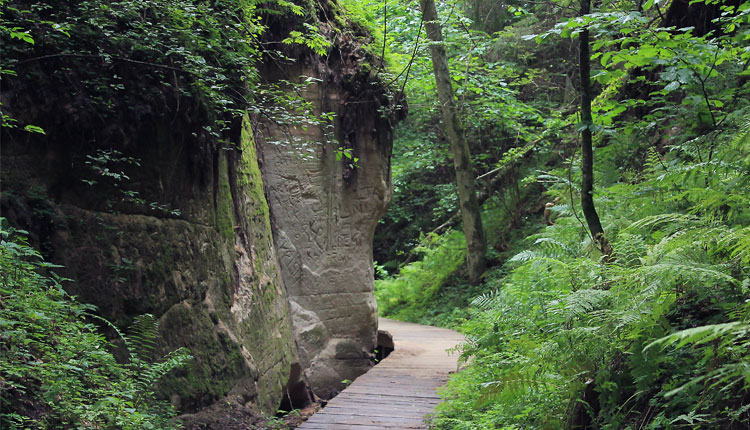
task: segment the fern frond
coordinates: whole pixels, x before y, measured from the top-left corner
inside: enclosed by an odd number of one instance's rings
[[[562,204],[557,204],[548,208],[551,212],[556,214],[559,216],[572,216],[573,212],[570,205],[566,203],[560,203]]]
[[[620,232],[617,236],[617,240],[613,244],[614,254],[617,259],[617,263],[623,266],[629,267],[638,266],[641,262],[641,256],[645,255],[648,249],[643,236]]]
[[[669,391],[664,394],[667,398],[672,397],[689,388],[697,385],[706,381],[710,382],[707,387],[709,390],[728,391],[733,389],[738,384],[750,379],[750,364],[742,362],[737,363],[732,363],[724,365],[710,372],[693,378],[689,381],[679,387]]]
[[[560,176],[547,173],[537,175],[537,179],[539,182],[565,185],[565,186],[573,188],[576,192],[580,192],[580,186],[576,183],[571,181],[567,178]]]
[[[633,307],[620,312],[616,313],[615,326],[615,330],[618,331],[626,327],[631,327],[642,322],[644,319],[650,315],[650,312],[639,307]]]
[[[750,262],[750,227],[746,227],[741,229],[731,231],[718,241],[719,245],[730,249],[732,258],[736,258],[740,260],[744,263]]]
[[[499,290],[494,290],[489,292],[481,294],[482,295],[478,296],[471,301],[471,306],[475,307],[482,310],[488,310],[496,306],[498,301],[499,295]]]
[[[731,335],[733,336],[750,331],[750,324],[738,321],[728,323],[708,325],[682,330],[656,340],[650,343],[644,348],[644,352],[652,347],[659,346],[663,348],[670,345],[674,345],[678,349],[690,344],[695,345],[699,345],[721,338]]]
[[[689,188],[680,193],[673,195],[672,200],[677,201],[686,200],[694,203],[689,211],[694,213],[705,214],[711,214],[712,218],[725,219],[732,219],[739,212],[743,212],[750,202],[750,198],[747,197],[745,193],[727,192],[722,189],[699,187]]]
[[[709,388],[721,391],[728,391],[733,389],[733,387],[740,383],[744,383],[746,380],[750,380],[750,363],[744,362],[738,362],[724,365],[709,374],[709,381],[711,381]]]
[[[539,246],[545,252],[545,256],[553,258],[558,259],[565,256],[575,256],[575,250],[574,250],[563,243],[553,238],[547,237],[541,237],[536,240],[534,244]]]
[[[137,355],[144,357],[151,357],[155,347],[156,340],[158,336],[158,332],[159,324],[157,319],[151,314],[144,314],[136,317],[134,321],[129,328],[126,342],[132,356]]]
[[[103,323],[114,331],[117,335],[121,339],[125,340],[125,336],[116,325],[111,322],[105,318],[91,313],[85,312],[84,315],[93,319],[95,319]]]
[[[153,389],[154,385],[163,377],[173,370],[184,366],[193,358],[188,349],[181,347],[164,356],[160,362],[148,364],[141,364],[139,371],[137,375],[136,386],[138,393],[142,396],[149,394]]]
[[[547,381],[533,370],[525,370],[527,371],[510,372],[506,373],[501,379],[480,384],[481,393],[476,402],[476,407],[481,407],[491,403],[508,400],[523,395],[525,392],[538,390],[547,385]]]
[[[694,260],[705,262],[710,254],[715,254],[726,246],[720,244],[731,236],[733,231],[725,225],[720,223],[710,223],[704,219],[698,223],[683,226],[679,228],[670,228],[671,232],[667,231],[662,231],[663,236],[659,242],[648,250],[644,264],[656,263],[669,258],[679,260]]]
[[[611,291],[591,289],[582,289],[569,294],[565,299],[562,308],[565,319],[570,320],[586,316],[591,316],[592,312],[605,306],[609,303],[612,294]]]
[[[644,217],[634,222],[624,229],[624,231],[633,233],[642,232],[644,231],[649,233],[662,228],[666,225],[670,225],[673,229],[677,230],[683,227],[697,223],[701,223],[701,219],[693,215],[677,213],[665,213],[667,214],[662,214]]]
[[[742,152],[750,147],[750,115],[745,115],[745,117],[740,121],[741,123],[738,130],[728,145],[735,151]]]
[[[744,167],[739,164],[716,159],[715,160],[695,163],[688,163],[673,167],[669,172],[657,177],[658,180],[663,180],[669,177],[689,176],[693,173],[696,172],[702,175],[709,171],[709,167],[714,172],[720,171],[729,172],[737,172],[744,173],[745,171]]]
[[[725,283],[731,285],[738,285],[738,280],[734,278],[730,275],[720,271],[715,265],[701,264],[695,263],[691,264],[672,262],[667,262],[642,267],[637,269],[653,279],[670,282],[674,282],[677,278],[681,278],[693,281],[697,285],[713,283]]]
[[[542,257],[538,252],[531,250],[524,250],[507,260],[508,262],[517,263],[526,263],[537,259]]]
[[[534,245],[538,245],[538,249],[531,250],[529,249],[522,251],[509,259],[508,262],[515,263],[526,263],[540,260],[566,265],[561,260],[562,258],[575,256],[576,251],[563,243],[552,238],[544,237],[536,238]]]

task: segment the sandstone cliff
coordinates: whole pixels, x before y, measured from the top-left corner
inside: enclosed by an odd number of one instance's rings
[[[45,128],[45,136],[4,129],[2,137],[0,210],[14,225],[26,229],[48,260],[64,266],[59,272],[72,280],[67,289],[82,301],[96,305],[98,313],[123,328],[142,313],[152,313],[160,320],[161,353],[186,345],[195,357],[188,368],[170,376],[159,388],[183,412],[195,412],[220,400],[273,414],[285,395],[295,408],[308,399],[309,388],[326,398],[373,364],[372,350],[376,347],[377,313],[373,293],[371,244],[374,228],[391,197],[390,168],[391,123],[379,112],[390,103],[383,88],[369,70],[367,55],[348,37],[338,34],[328,60],[298,49],[295,65],[268,64],[263,74],[267,80],[304,75],[319,78],[303,94],[317,112],[336,112],[332,134],[323,126],[289,131],[247,114],[218,133],[208,127],[216,118],[198,99],[180,95],[179,89],[155,85],[162,79],[126,62],[92,64],[74,57],[27,64],[9,88],[4,82],[2,102],[18,120]],[[98,92],[77,81],[89,65],[124,82],[121,99],[96,99]],[[313,150],[300,157],[300,139]],[[104,112],[93,107],[111,104]]]
[[[141,164],[124,169],[131,181],[132,189],[150,201],[164,195],[171,208],[180,208],[180,216],[147,210],[138,205],[124,205],[116,189],[104,196],[99,188],[87,186],[86,153],[71,148],[68,134],[48,126],[48,136],[30,141],[20,141],[11,136],[4,138],[2,160],[2,213],[15,223],[29,229],[50,260],[63,265],[62,274],[71,279],[70,293],[98,307],[99,313],[123,327],[138,314],[151,313],[159,317],[163,351],[186,345],[196,358],[187,370],[169,379],[162,388],[182,410],[195,410],[228,395],[269,412],[278,406],[292,364],[298,360],[291,333],[291,319],[272,241],[267,208],[256,157],[252,130],[246,125],[227,149],[203,147],[180,133],[172,133],[168,123],[147,122],[124,150]],[[156,196],[140,183],[163,186]],[[86,124],[73,125],[85,131]]]
[[[355,379],[372,365],[377,333],[377,307],[373,293],[372,241],[377,222],[384,213],[392,195],[390,172],[391,124],[379,111],[389,103],[381,87],[372,87],[371,76],[351,66],[352,73],[335,80],[338,69],[329,74],[303,65],[296,74],[320,78],[305,91],[305,98],[315,101],[315,108],[320,112],[336,112],[333,136],[327,135],[322,128],[296,129],[288,136],[269,123],[264,128],[264,138],[260,140],[263,157],[262,170],[268,192],[275,241],[284,283],[290,300],[295,335],[306,377],[317,396],[327,398],[344,386],[342,381]],[[354,66],[365,59],[352,50],[344,52]]]

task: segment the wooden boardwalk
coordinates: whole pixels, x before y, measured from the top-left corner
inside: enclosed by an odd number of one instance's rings
[[[449,374],[457,370],[457,354],[445,351],[463,341],[462,335],[450,330],[390,320],[380,318],[379,329],[387,331],[393,336],[395,351],[368,372],[358,378],[336,397],[329,401],[326,407],[300,426],[300,430],[338,430],[427,429],[426,419],[440,401],[435,389],[445,384]]]

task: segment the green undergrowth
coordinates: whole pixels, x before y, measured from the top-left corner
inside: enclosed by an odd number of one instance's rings
[[[421,259],[407,265],[400,270],[398,276],[376,281],[375,294],[381,315],[408,321],[419,321],[426,322],[425,318],[429,315],[442,314],[441,310],[452,309],[449,303],[434,300],[444,292],[444,286],[455,285],[458,280],[455,275],[463,263],[465,252],[465,240],[462,234],[456,230],[443,235],[431,234],[422,240],[423,245],[414,250],[422,255]]]
[[[467,368],[452,379],[442,395],[447,399],[433,423],[440,429],[549,429],[574,428],[627,429],[744,429],[750,426],[750,408],[746,399],[750,391],[750,304],[750,174],[750,116],[739,112],[726,132],[707,137],[698,142],[708,148],[710,138],[722,142],[721,149],[711,161],[692,158],[694,139],[676,145],[664,156],[644,147],[645,167],[636,173],[623,168],[619,179],[604,170],[629,164],[618,154],[633,154],[637,144],[626,136],[598,150],[602,182],[595,200],[615,254],[606,259],[593,247],[583,224],[580,210],[571,206],[570,196],[577,200],[575,169],[570,183],[563,168],[539,176],[546,181],[557,178],[548,193],[561,199],[554,209],[554,224],[527,238],[528,247],[485,275],[484,291],[473,300],[460,329],[469,339],[460,349]]]
[[[730,114],[722,132],[696,136],[688,132],[674,137],[669,151],[657,152],[634,127],[597,148],[597,185],[596,204],[615,253],[607,259],[593,246],[578,206],[580,173],[575,163],[535,174],[536,180],[547,185],[545,201],[557,201],[551,209],[553,225],[544,226],[539,213],[511,223],[501,205],[488,204],[485,218],[494,266],[487,271],[480,286],[468,286],[463,275],[464,241],[460,231],[424,237],[417,251],[421,258],[402,267],[398,275],[375,281],[380,314],[404,320],[458,328],[469,340],[459,349],[467,368],[453,377],[442,394],[446,400],[432,423],[439,429],[550,429],[573,428],[626,429],[747,429],[750,425],[750,407],[745,399],[750,392],[750,220],[750,115],[743,109]],[[716,148],[711,160],[696,155],[707,148]]]
[[[183,366],[191,358],[186,349],[178,349],[158,359],[154,359],[157,324],[151,315],[138,316],[127,334],[119,334],[124,347],[125,362],[118,361],[113,353],[114,347],[92,321],[110,324],[92,313],[96,310],[90,305],[82,304],[66,294],[61,286],[62,279],[48,272],[58,266],[44,262],[39,253],[27,244],[25,232],[7,227],[0,217],[0,429],[119,429],[123,430],[170,429],[180,427],[171,419],[176,415],[172,405],[155,397],[155,383],[171,370]]]
[[[441,234],[430,233],[421,238],[419,246],[411,251],[417,256],[415,260],[401,268],[398,273],[375,281],[375,294],[381,315],[401,320],[433,325],[456,328],[469,317],[468,308],[470,301],[485,290],[485,285],[472,285],[467,281],[464,268],[465,254],[465,237],[461,231],[453,229]],[[483,214],[483,221],[487,231],[490,260],[496,262],[503,261],[522,249],[524,237],[544,226],[541,214],[527,214],[522,206],[519,212],[523,214],[520,218],[516,216],[518,212],[506,210],[496,199],[492,199]],[[510,216],[518,218],[511,223]]]

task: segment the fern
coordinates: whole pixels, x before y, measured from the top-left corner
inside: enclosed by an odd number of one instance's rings
[[[527,249],[515,255],[508,260],[509,263],[527,263],[539,260],[552,264],[566,266],[563,260],[574,257],[578,254],[577,250],[554,238],[538,235],[533,245],[536,249]]]
[[[507,260],[508,262],[513,263],[526,263],[543,257],[541,254],[535,251],[531,250],[524,250]]]
[[[544,253],[534,250],[525,250],[514,256],[507,261],[510,263],[523,263],[525,264],[538,263],[565,268],[569,267],[568,264],[558,259],[544,255]]]
[[[566,203],[560,203],[562,204],[557,204],[549,208],[550,212],[557,214],[559,216],[573,216],[573,211],[571,205]]]
[[[735,258],[744,263],[750,263],[750,227],[745,227],[740,229],[730,231],[723,237],[719,239],[718,244],[730,250],[732,258]]]
[[[689,345],[694,348],[703,347],[713,350],[712,355],[717,353],[724,358],[717,368],[697,375],[685,383],[664,393],[665,398],[671,398],[702,384],[704,394],[709,392],[730,394],[733,389],[746,387],[750,378],[750,363],[745,353],[741,352],[739,356],[732,358],[731,353],[733,344],[744,352],[748,346],[747,337],[750,332],[750,323],[737,321],[728,323],[708,325],[682,330],[651,342],[644,348],[644,352],[652,348],[659,347],[663,349],[672,345],[676,351]],[[712,346],[708,346],[709,342]]]
[[[618,332],[627,327],[632,327],[642,323],[647,318],[652,315],[650,311],[642,306],[634,306],[632,307],[618,312],[613,315],[614,327],[614,331]]]
[[[697,346],[713,341],[720,338],[724,338],[730,335],[734,337],[746,334],[750,329],[750,324],[742,322],[732,322],[728,323],[708,325],[682,330],[656,340],[648,344],[644,349],[645,351],[653,347],[660,346],[663,348],[670,345],[674,345],[678,349],[690,344]]]
[[[712,265],[693,263],[679,263],[675,261],[641,267],[639,271],[643,272],[647,277],[656,280],[665,284],[674,284],[678,279],[689,281],[695,285],[701,285],[705,286],[714,283],[724,283],[732,285],[738,285],[738,281],[730,275],[722,272]]]
[[[170,372],[175,369],[181,368],[188,364],[192,357],[188,349],[181,347],[165,355],[159,362],[151,363],[143,362],[134,367],[138,370],[136,386],[136,401],[143,401],[153,396],[154,385]]]
[[[750,204],[750,199],[745,193],[727,192],[723,189],[719,189],[700,187],[689,188],[682,192],[674,195],[672,199],[677,201],[682,200],[693,202],[690,212],[697,214],[710,214],[712,218],[722,220],[726,219],[731,221],[740,214],[744,212],[743,210]]]
[[[39,253],[28,246],[26,239],[12,237],[24,233],[4,227],[4,220],[0,217],[0,352],[0,429],[78,428],[135,430],[146,429],[172,429],[177,425],[169,419],[175,415],[172,405],[154,396],[154,384],[170,370],[184,365],[190,357],[186,349],[179,349],[153,365],[138,355],[151,350],[156,331],[156,320],[150,316],[137,319],[131,334],[126,335],[104,318],[91,314],[92,306],[80,304],[63,292],[56,275],[42,275],[54,265],[44,263]],[[107,327],[123,339],[130,356],[124,365],[110,351],[114,348],[91,320]]]
[[[131,356],[138,356],[144,358],[150,358],[154,351],[159,327],[158,320],[151,314],[144,314],[136,317],[129,328],[128,335],[124,338]]]
[[[644,231],[649,233],[663,228],[668,225],[670,231],[678,231],[682,228],[695,225],[695,223],[702,223],[701,219],[693,215],[674,213],[665,213],[667,214],[662,214],[644,217],[630,224],[624,231],[633,233],[644,232]]]
[[[574,292],[567,296],[560,307],[563,318],[567,321],[588,316],[591,317],[594,311],[608,305],[612,297],[612,293],[605,290],[583,289]]]
[[[647,245],[645,240],[641,235],[637,235],[621,232],[617,235],[617,239],[613,245],[614,254],[617,264],[627,267],[633,267],[642,263],[641,256],[647,252]]]
[[[733,423],[747,424],[750,408],[745,400],[750,392],[750,279],[750,188],[750,115],[744,115],[741,133],[706,136],[673,146],[674,150],[664,157],[648,149],[647,169],[634,173],[635,183],[619,183],[599,191],[597,199],[615,257],[605,262],[589,249],[579,221],[565,201],[552,208],[556,213],[555,224],[526,239],[531,244],[508,260],[501,277],[488,279],[486,292],[475,299],[464,327],[470,341],[462,352],[470,357],[471,381],[456,391],[453,413],[465,417],[478,414],[486,425],[465,428],[490,428],[499,422],[519,428],[565,428],[564,422],[547,425],[546,417],[530,421],[526,411],[537,411],[543,404],[553,418],[563,417],[572,405],[599,400],[599,410],[590,409],[592,425],[604,428],[732,428]],[[550,193],[566,200],[572,185],[561,175],[538,175],[541,181],[554,182]],[[732,145],[717,145],[713,160],[707,160],[706,145],[717,143],[714,139],[732,140]]]
[[[102,322],[113,330],[124,343],[128,354],[128,361],[127,366],[133,376],[134,382],[132,391],[129,395],[137,406],[153,398],[155,384],[173,370],[183,367],[193,358],[188,349],[183,347],[177,349],[167,354],[158,361],[153,360],[159,328],[158,320],[152,314],[144,314],[136,317],[130,327],[127,334],[123,333],[119,328],[106,319],[93,314],[86,314],[90,317]]]
[[[544,251],[545,256],[555,259],[560,259],[564,257],[572,257],[576,255],[576,251],[558,240],[550,237],[540,237],[533,243]]]
[[[544,182],[564,185],[565,187],[569,187],[578,192],[580,191],[580,185],[572,181],[567,178],[549,173],[544,173],[537,175],[538,182]]]
[[[477,407],[482,407],[490,403],[494,403],[500,401],[511,401],[529,391],[536,391],[544,389],[548,384],[545,375],[541,374],[533,369],[526,369],[526,370],[506,372],[501,379],[482,383],[480,386],[480,394],[474,406]]]
[[[471,306],[475,307],[482,310],[488,310],[494,307],[498,304],[499,294],[498,290],[494,290],[487,293],[484,293],[478,296],[471,301]]]
[[[750,114],[746,114],[739,120],[740,124],[735,134],[729,143],[728,147],[740,156],[736,158],[744,157],[742,160],[746,165],[750,165],[750,158],[748,158],[750,146]]]

